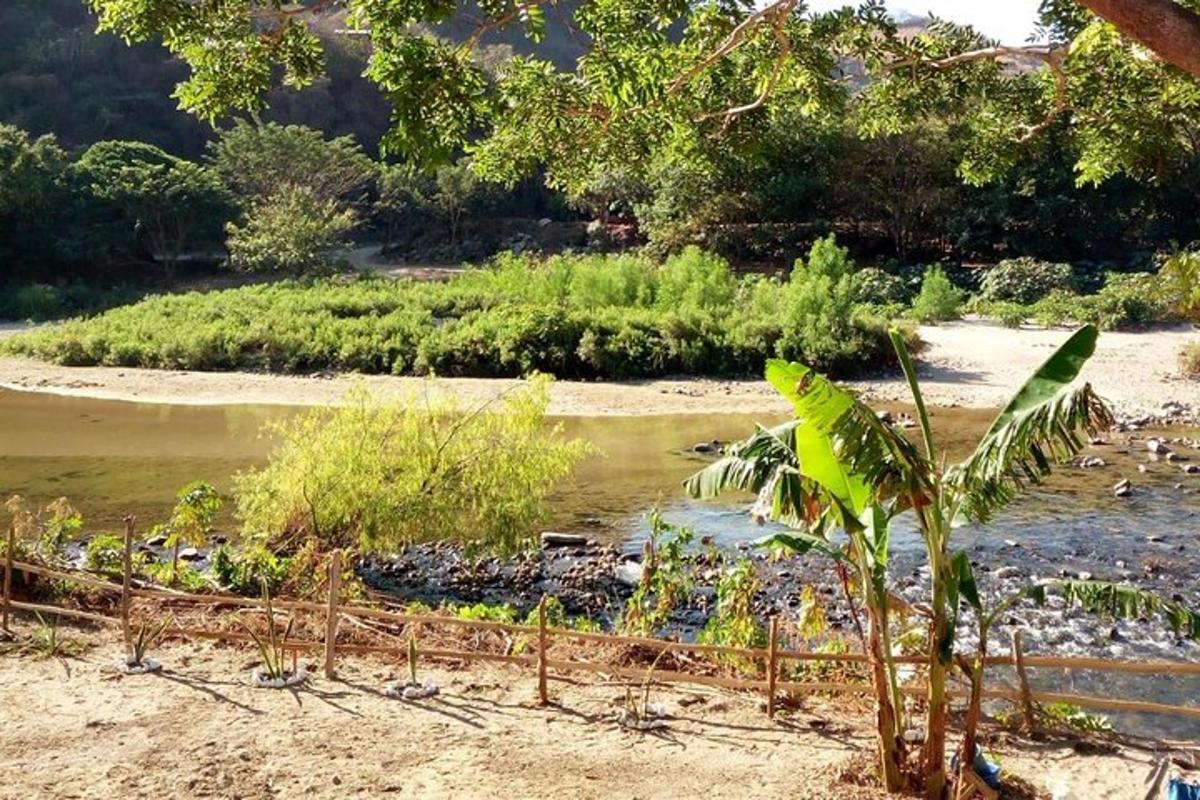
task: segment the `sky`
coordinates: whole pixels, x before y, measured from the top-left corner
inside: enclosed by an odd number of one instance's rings
[[[905,12],[916,15],[924,16],[930,13],[958,23],[969,24],[989,37],[999,39],[1003,44],[1018,45],[1025,43],[1035,24],[1039,0],[887,0],[886,5],[893,12]],[[807,5],[812,11],[822,11],[857,4],[856,0],[811,0]]]

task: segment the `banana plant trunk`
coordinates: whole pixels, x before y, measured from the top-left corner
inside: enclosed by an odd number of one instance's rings
[[[978,724],[982,714],[982,691],[985,654],[986,650],[985,646],[981,646],[979,654],[971,666],[970,674],[971,678],[971,692],[969,705],[964,727],[964,734],[962,750],[959,760],[960,769],[970,769],[974,761]]]
[[[891,658],[884,645],[888,621],[886,606],[880,607],[875,601],[868,606],[869,629],[868,636],[876,711],[876,723],[881,769],[887,792],[898,792],[905,788],[904,784],[902,739],[898,721],[897,706],[898,700],[893,693],[895,685],[892,674],[893,668]]]
[[[948,666],[941,658],[942,644],[949,634],[947,612],[947,581],[943,561],[933,566],[932,613],[928,685],[928,700],[926,734],[923,753],[927,800],[941,800],[945,793],[946,783],[945,749],[948,718],[948,707],[946,689]]]

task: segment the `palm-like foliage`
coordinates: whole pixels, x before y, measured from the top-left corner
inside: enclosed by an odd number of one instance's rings
[[[1088,326],[1076,332],[1027,382],[995,419],[972,455],[947,473],[947,481],[961,496],[961,514],[973,522],[986,521],[999,508],[1009,502],[1025,482],[1036,482],[1049,473],[1053,461],[1066,461],[1085,445],[1080,432],[1093,436],[1113,423],[1112,414],[1088,384],[1073,388],[1072,383],[1094,351],[1098,335],[1094,327]]]
[[[1089,385],[1075,386],[1075,380],[1094,351],[1099,332],[1091,325],[1078,330],[1039,368],[998,415],[973,452],[962,462],[943,470],[912,362],[900,335],[892,338],[915,401],[925,453],[853,395],[802,365],[771,360],[765,376],[795,407],[795,420],[769,429],[761,427],[726,457],[686,480],[685,487],[695,497],[712,497],[731,488],[757,492],[759,512],[800,530],[799,534],[774,537],[774,541],[804,551],[815,549],[855,562],[865,588],[864,597],[874,622],[886,626],[887,520],[906,510],[914,511],[925,543],[931,574],[930,687],[925,759],[928,794],[940,798],[945,784],[946,675],[953,658],[955,622],[961,600],[978,607],[979,601],[968,559],[950,550],[954,522],[987,520],[1023,487],[1048,475],[1053,463],[1075,456],[1089,436],[1111,425],[1111,413]],[[835,524],[851,535],[845,550],[832,548],[826,535]]]

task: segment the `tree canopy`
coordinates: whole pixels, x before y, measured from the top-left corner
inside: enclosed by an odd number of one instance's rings
[[[819,14],[798,0],[685,2],[681,0],[484,0],[476,4],[476,31],[454,44],[429,33],[461,11],[453,0],[234,0],[218,4],[146,3],[141,0],[87,0],[105,29],[134,42],[158,40],[190,66],[191,74],[175,91],[182,107],[212,122],[231,112],[257,112],[277,79],[294,88],[311,84],[323,74],[325,45],[318,33],[369,38],[368,75],[393,106],[383,150],[430,166],[468,151],[479,174],[511,183],[541,168],[552,185],[579,190],[588,184],[598,165],[627,165],[662,147],[686,154],[719,143],[736,146],[754,138],[756,129],[782,114],[850,115],[864,136],[891,135],[932,118],[949,119],[971,130],[976,145],[963,154],[959,171],[970,182],[995,179],[1025,144],[1052,129],[1065,127],[1078,149],[1077,179],[1096,183],[1118,173],[1154,178],[1195,152],[1200,85],[1190,60],[1179,56],[1179,43],[1200,28],[1197,0],[1138,2],[1110,0],[1045,0],[1040,11],[1044,45],[1003,47],[969,28],[938,20],[914,34],[889,19],[880,0]],[[548,15],[564,20],[585,47],[573,69],[531,54],[502,61],[479,57],[480,39],[501,29],[518,29],[535,42],[545,33]]]

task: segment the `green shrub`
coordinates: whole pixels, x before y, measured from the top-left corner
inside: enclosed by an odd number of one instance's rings
[[[1030,308],[1033,317],[1038,324],[1044,327],[1053,327],[1062,325],[1080,323],[1091,319],[1092,310],[1089,306],[1089,298],[1082,297],[1072,292],[1063,290],[1053,290]]]
[[[258,202],[252,207],[244,224],[229,223],[227,244],[230,265],[241,271],[298,274],[325,271],[332,267],[332,253],[344,244],[344,237],[354,225],[354,217],[335,200],[319,198],[310,188],[289,185],[280,189],[277,193]]]
[[[968,305],[970,311],[983,317],[991,319],[1006,327],[1016,329],[1020,328],[1031,315],[1031,308],[1022,304],[1004,301],[989,302],[978,298],[973,298]]]
[[[1103,288],[1093,297],[1088,299],[1091,309],[1090,318],[1081,321],[1092,322],[1107,330],[1148,325],[1166,319],[1169,315],[1167,304],[1162,300],[1155,276],[1148,273],[1136,273],[1128,274],[1110,273]]]
[[[814,244],[807,262],[798,261],[787,284],[783,288],[781,303],[782,330],[774,347],[775,355],[786,359],[800,361],[822,372],[840,374],[859,371],[866,365],[889,363],[887,323],[856,303],[852,267],[843,248],[838,248],[830,237]]]
[[[689,246],[677,255],[668,258],[662,267],[658,277],[657,306],[668,309],[692,309],[710,311],[727,309],[734,297],[738,286],[727,262],[718,256],[705,252],[694,246]]]
[[[696,640],[702,643],[744,648],[758,648],[766,644],[766,632],[754,614],[754,598],[761,587],[753,562],[743,558],[719,578],[716,586],[717,602],[716,613],[709,618]],[[722,655],[720,659],[740,668],[754,668],[749,664],[742,663],[739,657]]]
[[[964,299],[962,291],[953,285],[940,266],[929,266],[923,276],[920,291],[912,303],[911,314],[914,319],[924,323],[932,323],[957,319],[961,316],[961,309]]]
[[[1027,257],[1003,260],[986,272],[981,282],[981,298],[990,301],[1010,301],[1028,305],[1035,302],[1055,290],[1071,290],[1073,286],[1073,273],[1070,264],[1046,262]]]
[[[56,287],[45,284],[31,284],[27,285],[7,288],[0,296],[0,319],[30,320],[35,321],[50,319],[60,315],[64,304],[62,295]]]
[[[211,572],[219,586],[239,594],[252,596],[261,592],[264,582],[272,594],[279,591],[290,572],[291,560],[287,557],[279,555],[259,545],[253,545],[241,552],[234,551],[229,545],[224,544],[213,551],[211,558]]]
[[[905,302],[908,294],[903,279],[878,268],[870,267],[859,270],[854,275],[854,292],[856,302],[877,306],[889,306]]]
[[[561,440],[559,427],[543,424],[548,400],[548,380],[539,377],[501,402],[466,411],[447,401],[437,402],[423,398],[384,404],[360,389],[351,393],[343,406],[315,409],[272,428],[281,441],[264,467],[235,476],[238,510],[247,533],[260,539],[313,543],[320,552],[337,546],[389,551],[411,541],[465,538],[502,548],[513,548],[524,542],[548,511],[547,496],[591,449],[585,442]]]
[[[116,573],[123,571],[124,551],[124,540],[119,536],[111,534],[101,534],[92,538],[87,544],[84,550],[84,565],[86,569],[99,572]]]

